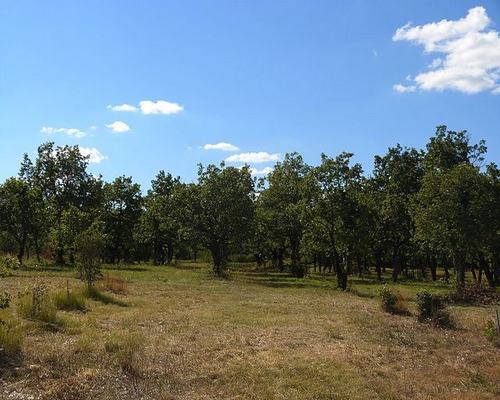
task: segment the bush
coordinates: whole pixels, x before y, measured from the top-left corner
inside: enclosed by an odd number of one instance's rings
[[[500,333],[498,330],[496,323],[492,320],[488,320],[485,325],[484,334],[486,338],[498,347],[500,347]]]
[[[381,299],[381,305],[383,310],[389,313],[394,314],[399,314],[401,315],[410,313],[402,303],[401,298],[399,294],[393,292],[391,288],[386,285],[384,285],[382,289],[378,292]]]
[[[424,290],[417,293],[417,300],[416,298],[418,313],[418,318],[419,322],[429,322],[436,326],[444,328],[454,328],[455,324],[450,314],[446,309],[446,304],[444,300],[440,295],[434,294]]]
[[[468,283],[458,288],[454,292],[449,295],[449,300],[453,302],[461,303],[474,304],[482,304],[486,305],[491,304],[500,304],[500,294],[496,292],[494,288],[487,288],[483,287],[479,284],[474,282],[475,283]]]
[[[30,320],[41,322],[53,327],[61,325],[62,321],[56,317],[56,308],[52,300],[48,294],[48,290],[46,286],[42,284],[37,284],[31,289],[19,295],[17,306],[18,313],[23,317]]]
[[[22,350],[22,346],[24,337],[22,328],[16,321],[10,318],[6,318],[2,317],[0,320],[0,365],[14,358],[20,354]]]
[[[10,256],[4,256],[0,257],[0,277],[4,277],[11,276],[13,271],[19,268],[20,264],[17,258]]]
[[[131,373],[137,372],[138,367],[137,362],[140,355],[143,351],[144,339],[142,335],[136,334],[112,333],[105,343],[105,351],[114,355],[118,363],[123,371]]]
[[[86,311],[85,299],[81,293],[77,293],[68,289],[55,293],[53,298],[56,308],[60,310],[71,311]]]
[[[98,223],[94,223],[86,230],[78,235],[75,241],[76,247],[79,257],[79,261],[77,265],[78,269],[78,278],[87,283],[88,289],[92,287],[97,279],[101,278],[101,261],[105,240],[105,236],[102,232],[102,228]]]
[[[118,294],[122,294],[124,295],[128,293],[127,284],[127,283],[124,279],[113,277],[106,275],[103,280],[103,285],[105,289],[113,293]]]
[[[8,292],[4,292],[2,295],[0,292],[0,309],[5,309],[9,307],[10,305],[11,300],[11,296]]]

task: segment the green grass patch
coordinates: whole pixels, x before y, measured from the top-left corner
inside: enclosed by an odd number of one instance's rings
[[[53,299],[55,306],[58,310],[71,311],[82,311],[82,312],[87,310],[85,302],[85,298],[81,292],[72,291],[66,290],[62,290],[57,292],[53,295]]]

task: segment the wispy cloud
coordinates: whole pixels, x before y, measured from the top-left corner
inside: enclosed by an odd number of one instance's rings
[[[267,152],[249,152],[245,153],[236,154],[232,155],[225,159],[228,162],[234,162],[253,163],[257,163],[272,162],[279,161],[280,157],[279,153],[272,154]]]
[[[406,86],[399,83],[394,85],[393,86],[393,90],[400,93],[404,93],[415,92],[417,86],[413,85]]]
[[[86,137],[87,133],[80,130],[81,129],[73,128],[61,128],[47,127],[45,126],[41,128],[40,132],[46,134],[52,134],[61,133],[71,137],[77,138],[81,138]]]
[[[238,147],[232,144],[224,142],[218,142],[220,143],[212,144],[205,144],[203,147],[204,150],[212,150],[231,151],[238,151],[239,149]]]
[[[417,74],[414,80],[415,86],[422,90],[431,91],[454,90],[470,94],[486,91],[490,91],[494,94],[500,93],[500,39],[499,32],[486,29],[492,22],[488,16],[484,7],[479,6],[469,10],[466,16],[457,20],[443,20],[418,26],[407,24],[396,31],[393,37],[393,41],[407,41],[424,46],[424,53],[440,53],[444,55],[444,59],[439,57],[433,60],[429,66],[430,70]]]
[[[132,105],[126,104],[123,104],[119,105],[108,105],[107,108],[113,111],[122,112],[135,112],[139,110],[138,108]]]
[[[97,164],[104,160],[108,158],[108,157],[103,155],[99,150],[93,147],[79,147],[79,150],[82,155],[88,157],[88,162]]]
[[[115,121],[115,122],[108,124],[107,124],[104,126],[112,130],[113,132],[120,133],[126,132],[130,130],[130,128],[125,122],[121,121]]]

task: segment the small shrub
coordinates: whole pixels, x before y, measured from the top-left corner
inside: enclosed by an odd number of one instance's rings
[[[418,318],[419,322],[429,322],[436,326],[444,328],[454,328],[455,324],[450,314],[446,309],[446,304],[441,296],[429,292],[425,290],[417,293],[417,300],[416,298],[418,313]]]
[[[127,283],[124,279],[115,277],[112,277],[108,275],[106,275],[103,279],[103,285],[106,290],[116,294],[120,294],[124,295],[128,293]]]
[[[22,348],[23,341],[24,337],[23,332],[21,325],[14,320],[10,318],[2,318],[0,321],[0,365],[20,355]]]
[[[144,341],[144,337],[139,334],[112,333],[104,344],[106,352],[114,355],[123,372],[135,373],[138,369],[138,359],[143,351]]]
[[[9,307],[10,305],[11,300],[11,296],[8,292],[4,292],[2,295],[0,292],[0,309],[5,309]]]
[[[485,325],[484,332],[485,337],[494,344],[498,347],[500,347],[500,333],[496,324],[493,320],[488,320]]]
[[[4,277],[11,276],[13,271],[20,268],[20,264],[17,258],[10,256],[3,256],[1,257],[0,258],[0,277]]]
[[[54,327],[62,325],[62,321],[56,316],[56,308],[50,296],[49,296],[47,287],[42,284],[37,284],[31,289],[23,293],[20,293],[18,297],[17,309],[19,314],[24,318],[34,321],[42,322],[49,326]]]
[[[86,311],[85,300],[82,294],[72,291],[68,290],[64,290],[58,292],[54,294],[54,303],[57,309],[61,310],[70,311]]]
[[[381,300],[381,305],[383,310],[389,313],[394,314],[400,314],[398,315],[408,314],[408,310],[404,306],[402,303],[401,296],[393,291],[391,288],[386,285],[385,284],[379,293]]]
[[[94,285],[95,281],[102,277],[101,270],[102,255],[105,241],[105,236],[102,232],[102,226],[97,222],[95,222],[86,230],[78,235],[75,241],[76,247],[78,254],[78,260],[77,269],[79,279],[87,283],[87,287],[90,288]]]

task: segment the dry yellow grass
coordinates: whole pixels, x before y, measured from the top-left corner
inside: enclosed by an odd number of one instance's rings
[[[377,299],[334,290],[334,283],[320,278],[296,280],[276,274],[235,272],[231,281],[214,280],[204,264],[186,264],[176,266],[135,266],[107,270],[106,274],[128,281],[128,295],[113,295],[127,305],[89,301],[87,314],[59,312],[78,328],[68,332],[27,331],[23,361],[3,370],[0,385],[0,398],[25,399],[91,399],[492,399],[500,397],[500,351],[484,338],[482,332],[486,320],[492,312],[491,307],[451,307],[460,328],[456,330],[442,330],[417,322],[415,316],[394,316],[382,312]],[[72,271],[20,272],[0,283],[14,293],[39,278],[54,288],[64,288]],[[124,368],[118,351],[125,351],[133,360],[133,368]],[[136,349],[138,337],[144,342]],[[121,338],[115,347],[116,337]]]

